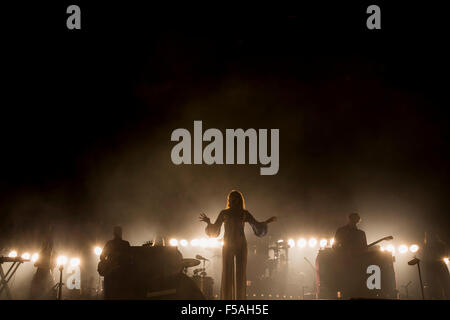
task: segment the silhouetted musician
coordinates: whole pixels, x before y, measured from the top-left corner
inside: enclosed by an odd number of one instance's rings
[[[348,217],[348,222],[346,226],[341,227],[337,230],[335,235],[334,240],[333,248],[338,249],[342,249],[349,252],[358,252],[363,251],[367,249],[367,241],[365,232],[357,228],[357,226],[361,220],[359,213],[353,212]]]
[[[130,246],[129,242],[122,239],[122,229],[119,225],[113,228],[113,239],[107,242],[101,253],[98,267],[98,271],[104,278],[105,299],[112,299],[119,294],[126,280],[125,278],[126,274],[126,269],[129,265],[130,261]]]
[[[38,259],[34,265],[37,269],[32,279],[30,290],[30,299],[52,299],[56,297],[56,291],[52,290],[54,283],[53,275],[52,274],[52,270],[55,266],[53,251],[54,244],[53,235],[54,237],[53,227],[49,225],[49,228],[44,232],[43,239]]]

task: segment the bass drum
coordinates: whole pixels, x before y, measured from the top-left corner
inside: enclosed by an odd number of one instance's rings
[[[194,276],[192,278],[195,283],[196,283],[200,290],[202,292],[206,299],[210,300],[214,299],[213,293],[213,289],[214,281],[212,277],[208,277]]]

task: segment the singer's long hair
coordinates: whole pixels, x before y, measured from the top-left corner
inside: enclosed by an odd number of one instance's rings
[[[236,190],[232,190],[228,195],[227,200],[227,209],[234,208],[240,209],[243,210],[245,209],[245,201],[243,196],[242,193]]]

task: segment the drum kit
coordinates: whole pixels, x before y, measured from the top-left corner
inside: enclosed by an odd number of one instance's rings
[[[183,268],[183,274],[187,274],[189,268],[196,267],[202,263],[202,267],[193,270],[193,274],[192,279],[197,285],[207,299],[213,299],[213,287],[214,281],[212,277],[207,276],[206,269],[206,261],[210,261],[208,259],[203,257],[199,255],[196,255],[195,259],[191,258],[186,258],[182,260]]]

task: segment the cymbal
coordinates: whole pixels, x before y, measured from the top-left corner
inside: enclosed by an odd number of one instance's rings
[[[200,261],[196,259],[183,259],[182,262],[183,267],[187,268],[196,266],[200,264]]]

